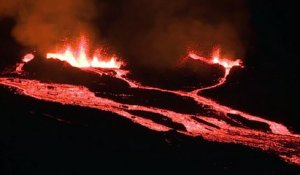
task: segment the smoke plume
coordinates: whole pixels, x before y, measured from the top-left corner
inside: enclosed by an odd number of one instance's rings
[[[36,48],[41,52],[45,52],[60,40],[61,40],[67,37],[74,36],[78,37],[79,33],[83,31],[91,34],[91,28],[89,23],[96,15],[93,2],[89,0],[0,0],[0,17],[3,16],[15,18],[16,24],[11,34],[23,45]]]
[[[176,61],[186,55],[188,49],[193,49],[203,52],[203,55],[208,55],[214,47],[219,46],[223,49],[224,53],[232,57],[243,57],[243,45],[240,38],[246,33],[247,19],[247,9],[244,0],[145,0],[120,0],[118,1],[110,1],[105,13],[101,20],[105,22],[103,34],[106,36],[112,46],[133,64],[155,67],[163,67],[176,64]]]
[[[224,53],[232,57],[243,57],[243,46],[241,38],[246,33],[247,25],[247,10],[244,0],[130,0],[100,0],[96,1],[90,0],[0,0],[0,16],[6,16],[13,17],[17,23],[12,32],[13,36],[23,45],[37,48],[40,52],[46,52],[61,40],[67,37],[78,37],[81,31],[88,34],[91,39],[97,38],[95,34],[100,37],[96,40],[99,42],[106,41],[115,52],[134,66],[141,66],[159,68],[163,68],[176,64],[179,59],[186,55],[188,49],[193,49],[201,52],[207,56],[215,46],[220,46]]]

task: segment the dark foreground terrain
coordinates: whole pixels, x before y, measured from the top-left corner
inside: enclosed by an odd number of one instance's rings
[[[184,174],[188,173],[209,174],[217,173],[226,174],[297,174],[300,168],[285,163],[274,155],[238,145],[207,142],[199,138],[192,138],[173,132],[164,133],[154,132],[112,114],[96,110],[70,106],[63,106],[58,104],[45,102],[28,97],[18,95],[6,88],[0,87],[1,101],[0,148],[1,174],[85,174],[127,173]]]

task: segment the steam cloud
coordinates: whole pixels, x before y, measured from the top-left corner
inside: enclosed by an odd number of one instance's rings
[[[16,39],[18,41],[24,45],[36,48],[41,52],[45,52],[60,40],[70,36],[78,36],[81,31],[89,32],[91,29],[89,23],[96,15],[93,2],[88,0],[0,0],[0,16],[5,16],[12,17],[16,20],[16,25],[11,33]]]
[[[115,47],[121,54],[127,58],[132,59],[132,63],[157,67],[163,67],[174,64],[177,60],[185,56],[188,48],[204,51],[204,55],[209,54],[213,47],[218,45],[222,47],[225,52],[232,57],[243,57],[243,45],[240,38],[246,33],[247,19],[247,9],[245,1],[241,0],[164,0],[123,0],[110,4],[113,6],[106,11],[111,11],[111,16],[108,17],[108,21],[105,25],[105,32],[111,45]]]
[[[45,52],[60,40],[66,37],[74,36],[78,38],[79,32],[83,32],[91,34],[95,33],[99,36],[98,41],[105,41],[121,56],[126,59],[131,64],[138,66],[154,67],[158,68],[173,65],[181,58],[186,55],[187,48],[189,48],[204,52],[203,55],[208,55],[214,46],[220,45],[227,55],[241,57],[243,56],[243,46],[241,38],[246,31],[247,22],[246,3],[242,0],[226,0],[222,1],[218,0],[100,0],[96,2],[92,0],[0,0],[0,15],[13,17],[16,21],[16,25],[12,33],[19,42],[27,46],[36,47],[41,51]]]

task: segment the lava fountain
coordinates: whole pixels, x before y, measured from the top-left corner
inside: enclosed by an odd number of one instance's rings
[[[180,112],[175,109],[167,109],[164,107],[157,107],[147,105],[127,103],[114,100],[107,97],[97,96],[94,92],[83,86],[42,82],[38,80],[26,79],[23,77],[0,77],[0,85],[7,86],[16,89],[18,93],[41,100],[58,103],[65,105],[73,105],[105,111],[111,112],[120,116],[128,119],[135,123],[143,126],[155,131],[162,132],[173,130],[192,137],[201,137],[210,141],[241,144],[247,146],[274,153],[281,157],[286,161],[300,166],[300,135],[292,133],[287,127],[279,123],[275,122],[220,104],[215,101],[202,96],[199,92],[220,86],[226,82],[226,79],[233,67],[243,67],[240,60],[233,61],[222,57],[219,50],[214,51],[211,58],[202,57],[192,52],[188,53],[188,57],[195,61],[200,61],[208,65],[218,64],[224,68],[224,76],[214,85],[188,92],[179,90],[171,90],[148,86],[130,79],[126,76],[129,71],[122,69],[123,62],[118,60],[114,57],[105,60],[97,51],[92,57],[87,56],[88,49],[85,38],[83,37],[75,50],[68,45],[62,52],[48,53],[47,59],[57,59],[68,63],[73,66],[100,76],[105,75],[126,82],[131,90],[153,91],[171,94],[183,99],[189,99],[195,102],[198,107],[206,111],[206,114],[192,113],[184,113]],[[138,112],[144,112],[160,116],[180,125],[185,129],[177,129],[158,121],[146,118]],[[23,74],[22,67],[33,59],[33,55],[26,55],[21,63],[17,64],[16,71],[19,74]],[[109,73],[103,69],[111,69],[116,74]],[[263,124],[264,128],[260,128]],[[117,96],[120,94],[113,94]]]
[[[225,58],[224,59],[221,55],[221,49],[219,48],[216,49],[215,48],[212,54],[212,58],[210,59],[205,58],[198,55],[194,52],[191,51],[188,56],[193,59],[195,60],[199,60],[208,64],[217,64],[221,66],[225,69],[225,76],[226,78],[229,74],[231,69],[236,66],[239,67],[243,67],[242,62],[240,59],[232,60]]]
[[[94,67],[95,68],[120,68],[123,64],[123,62],[119,61],[116,60],[116,57],[105,58],[101,53],[100,49],[96,50],[93,55],[92,58],[88,57],[88,53],[89,51],[86,37],[81,35],[79,43],[77,43],[77,48],[75,49],[68,45],[67,46],[64,50],[57,53],[47,53],[46,58],[51,59],[56,59],[67,62],[71,65],[75,67],[82,68]]]

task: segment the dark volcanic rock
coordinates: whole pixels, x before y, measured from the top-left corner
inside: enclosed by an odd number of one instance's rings
[[[175,67],[163,69],[158,69],[146,67],[140,68],[142,67],[137,67],[129,68],[132,70],[132,74],[129,75],[130,78],[137,80],[147,85],[151,86],[158,87],[175,90],[191,90],[199,88],[208,86],[217,82],[219,78],[221,78],[224,74],[224,70],[221,66],[215,65],[209,65],[199,61],[192,60],[188,60]]]
[[[27,73],[27,77],[31,79],[36,79],[45,82],[61,83],[77,85],[82,85],[87,87],[98,86],[106,86],[113,87],[124,88],[128,87],[127,83],[122,81],[105,75],[101,76],[97,74],[85,71],[70,65],[68,63],[53,59],[48,59],[41,57],[39,57],[24,65],[24,69]],[[98,83],[101,82],[101,84]]]
[[[137,115],[144,118],[149,119],[155,122],[163,125],[174,129],[175,130],[183,131],[187,131],[184,125],[173,121],[169,118],[162,115],[150,112],[141,111],[135,110],[131,111],[127,111],[130,112],[132,114]]]
[[[256,121],[248,120],[243,117],[239,116],[241,115],[231,114],[227,114],[230,118],[239,122],[245,127],[251,128],[257,130],[266,131],[264,132],[268,131],[272,131],[271,130],[268,124],[261,122]]]
[[[135,104],[147,106],[158,107],[171,110],[182,113],[192,114],[196,113],[201,114],[207,114],[210,110],[206,105],[200,106],[190,98],[184,98],[174,94],[168,93],[152,90],[147,90],[132,88],[129,87],[127,83],[112,76],[104,75],[101,76],[97,74],[90,72],[85,71],[81,69],[70,66],[68,63],[57,60],[39,57],[24,65],[24,69],[26,72],[26,78],[39,80],[43,82],[61,83],[86,86],[98,96],[108,98],[116,101],[121,103],[130,104]],[[107,70],[108,72],[113,74],[112,70]]]
[[[71,106],[65,106],[38,100],[32,98],[11,93],[7,88],[0,87],[0,104],[1,108],[0,117],[0,170],[1,174],[30,174],[34,175],[61,174],[100,174],[107,171],[111,173],[161,173],[184,174],[188,173],[205,174],[254,174],[258,171],[263,174],[295,174],[299,173],[299,168],[285,163],[276,156],[239,145],[208,142],[200,138],[187,137],[176,132],[159,133],[151,131],[130,121],[107,112]],[[72,122],[71,126],[67,121]]]

